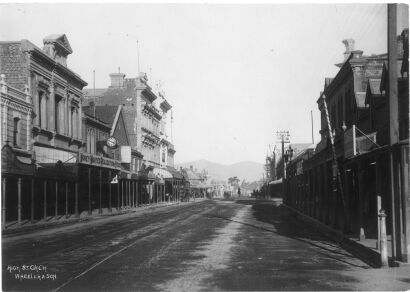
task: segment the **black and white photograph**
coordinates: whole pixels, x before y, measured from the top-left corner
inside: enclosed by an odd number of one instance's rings
[[[409,5],[404,3],[384,2],[351,2],[205,1],[134,1],[121,2],[20,2],[0,1],[1,239],[2,291],[357,291],[410,291]]]

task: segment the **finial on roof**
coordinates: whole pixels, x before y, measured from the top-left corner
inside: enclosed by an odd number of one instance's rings
[[[345,46],[346,50],[344,53],[344,61],[346,61],[349,56],[350,56],[351,52],[355,50],[355,40],[351,38],[347,39],[342,40],[342,42]]]

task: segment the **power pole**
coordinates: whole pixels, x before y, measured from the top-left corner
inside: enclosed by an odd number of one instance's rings
[[[387,31],[388,35],[388,91],[389,103],[388,101],[389,111],[389,189],[391,201],[391,248],[393,261],[396,257],[396,220],[395,191],[394,174],[395,164],[393,156],[393,145],[398,143],[399,135],[398,127],[399,129],[398,116],[398,109],[397,62],[397,4],[392,3],[388,5],[388,27]]]
[[[332,153],[332,186],[334,197],[337,198],[337,186],[339,186],[342,202],[344,210],[345,216],[348,217],[348,211],[347,202],[344,195],[343,187],[340,173],[337,161],[337,157],[334,142],[334,138],[328,110],[326,100],[326,96],[323,94],[322,96],[326,119],[331,145]]]
[[[285,156],[284,144],[286,143],[290,143],[290,138],[289,131],[277,131],[277,141],[278,139],[282,146],[282,153],[283,171],[283,179],[287,178],[286,177],[286,172],[285,159],[284,154]]]

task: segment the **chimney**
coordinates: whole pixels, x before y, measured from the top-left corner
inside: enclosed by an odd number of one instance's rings
[[[354,49],[355,43],[354,39],[345,39],[341,42],[345,45],[346,49],[346,51],[344,53],[344,60],[342,61],[346,61]]]
[[[124,80],[126,75],[123,73],[117,72],[119,73],[113,73],[109,74],[111,80],[111,84],[110,87],[113,88],[123,88],[124,86]]]

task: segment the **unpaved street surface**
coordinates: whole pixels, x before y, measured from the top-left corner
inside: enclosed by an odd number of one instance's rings
[[[288,210],[276,202],[252,201],[207,201],[166,207],[146,212],[140,212],[82,224],[3,238],[3,290],[114,291],[148,291],[271,290],[406,290],[410,285],[410,275],[403,268],[383,270],[373,269],[344,250],[337,244],[312,231],[292,217]]]

